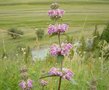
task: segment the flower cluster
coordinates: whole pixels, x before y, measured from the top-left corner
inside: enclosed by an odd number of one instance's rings
[[[53,76],[58,76],[62,77],[62,78],[67,80],[71,80],[73,76],[74,75],[72,71],[66,68],[63,68],[62,71],[60,69],[53,67],[52,67],[48,73]]]
[[[68,25],[66,24],[59,24],[57,25],[49,25],[48,30],[48,34],[51,35],[55,33],[55,34],[58,33],[64,33],[67,29],[68,31]]]
[[[54,10],[50,10],[49,9],[48,14],[51,18],[57,18],[55,19],[60,18],[63,16],[64,13],[64,10],[58,9],[52,9]]]
[[[59,71],[60,70],[54,67],[52,67],[49,72],[50,75],[58,76],[62,76],[63,74],[63,73]]]
[[[23,66],[20,71],[21,77],[22,79],[20,83],[19,82],[19,86],[20,86],[22,90],[31,90],[33,86],[33,81],[30,79],[28,79],[28,70],[26,66]]]
[[[41,80],[40,83],[40,85],[44,87],[45,86],[49,83],[48,82],[44,80]]]
[[[19,86],[23,89],[21,90],[28,89],[26,90],[31,90],[31,89],[33,86],[33,81],[30,79],[29,79],[26,81],[22,80],[19,84]]]
[[[54,56],[63,55],[64,56],[68,55],[70,51],[72,48],[72,44],[68,43],[69,44],[65,43],[63,43],[62,42],[61,47],[59,45],[55,44],[50,47],[50,54]]]
[[[63,69],[64,72],[63,77],[64,79],[71,80],[73,75],[74,75],[72,71],[70,69],[64,68]]]

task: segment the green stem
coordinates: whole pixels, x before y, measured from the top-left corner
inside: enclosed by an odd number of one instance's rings
[[[60,90],[61,86],[62,78],[61,75],[59,79],[58,90]],[[62,70],[62,60],[61,62],[61,72]]]
[[[60,31],[58,34],[59,45],[61,49],[61,45],[60,36]]]
[[[49,75],[45,76],[38,78],[41,79],[49,77],[57,77],[59,76],[52,75]]]
[[[60,77],[59,80],[58,90],[60,90],[61,86],[62,77]]]
[[[42,86],[42,90],[44,90],[44,86]]]
[[[62,78],[61,75],[59,79],[58,90],[60,90],[61,86]],[[58,34],[59,45],[61,49],[61,45],[60,36],[60,31]],[[61,60],[61,65],[60,69],[62,72],[62,68],[63,66],[62,61]]]

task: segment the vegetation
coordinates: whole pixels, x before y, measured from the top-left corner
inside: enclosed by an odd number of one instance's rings
[[[8,34],[14,39],[18,38],[19,37],[24,34],[21,30],[18,30],[14,28],[12,28],[8,30]]]
[[[109,25],[107,25],[107,26],[103,31],[101,35],[101,39],[103,40],[107,40],[105,41],[109,42]]]
[[[39,40],[43,39],[44,35],[44,30],[42,29],[38,29],[37,31],[36,29],[36,33],[38,40]]]
[[[42,88],[39,82],[41,80],[39,79],[47,70],[48,72],[51,67],[60,67],[60,64],[58,64],[55,57],[51,57],[51,55],[47,54],[46,58],[43,60],[36,58],[36,61],[33,61],[33,58],[31,54],[32,50],[40,51],[44,47],[48,49],[48,45],[49,46],[53,43],[58,43],[58,38],[55,36],[50,38],[47,34],[47,28],[49,24],[55,23],[48,18],[47,13],[49,6],[53,1],[51,0],[39,0],[41,1],[35,0],[0,0],[0,48],[0,90],[21,90],[20,86],[19,88],[19,83],[22,79],[21,70],[22,66],[26,65],[28,73],[28,78],[33,80],[33,89],[31,90],[42,90]],[[67,0],[69,1],[63,0],[59,0],[60,8],[63,8],[66,12],[65,16],[62,16],[64,17],[57,22],[62,23],[67,23],[70,27],[68,31],[67,30],[65,34],[62,34],[61,38],[62,42],[65,42],[72,43],[73,47],[71,51],[69,56],[64,59],[63,67],[69,68],[74,72],[74,76],[72,81],[69,84],[69,81],[65,80],[63,80],[61,86],[61,90],[108,90],[109,88],[109,53],[109,40],[109,32],[108,34],[109,29],[109,25],[106,25],[109,20],[109,1],[107,0]],[[54,77],[52,78],[48,78],[48,84],[49,85],[45,86],[44,90],[57,90],[57,84],[59,79]],[[90,44],[88,43],[87,45],[87,40],[92,40],[93,42],[92,48],[89,48]],[[37,43],[35,39],[32,38],[36,38],[36,34],[40,39],[38,41]],[[35,28],[39,28],[37,33],[36,33]],[[11,39],[10,36],[12,36],[12,38],[17,38],[17,39]],[[19,35],[23,37],[19,39]],[[43,30],[39,29],[41,28],[45,28]],[[44,39],[40,40],[42,37]],[[9,35],[6,34],[9,33]],[[14,27],[16,28],[11,28]]]

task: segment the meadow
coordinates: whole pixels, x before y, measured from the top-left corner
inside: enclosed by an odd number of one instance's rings
[[[42,90],[41,86],[39,83],[39,78],[41,77],[42,73],[48,71],[51,67],[55,66],[57,67],[60,65],[56,62],[56,58],[52,57],[48,54],[46,58],[43,60],[38,59],[37,58],[35,62],[32,60],[31,52],[27,52],[26,56],[22,51],[19,51],[19,47],[28,49],[27,47],[31,48],[29,49],[40,48],[41,46],[45,46],[49,47],[52,43],[57,43],[58,41],[56,36],[52,37],[49,37],[47,33],[47,29],[49,24],[53,23],[50,19],[47,12],[50,8],[50,4],[54,1],[52,0],[0,0],[0,90],[20,90],[19,83],[21,79],[20,72],[21,67],[25,64],[28,68],[28,72],[29,76],[33,81],[34,79],[33,85],[33,89],[31,90]],[[71,37],[71,42],[77,41],[82,39],[83,36],[86,41],[89,38],[93,38],[93,34],[97,24],[97,29],[100,35],[108,23],[109,21],[109,1],[107,0],[62,0],[56,1],[60,3],[60,8],[65,10],[65,14],[59,22],[62,23],[67,23],[69,26],[69,30],[65,33]],[[103,50],[101,49],[96,48],[96,49],[90,51],[84,50],[83,49],[82,54],[75,55],[71,54],[72,58],[68,57],[65,58],[64,63],[64,67],[70,68],[75,74],[73,78],[76,82],[70,82],[66,80],[63,80],[61,90],[109,90],[109,59],[105,60],[105,57],[101,56],[104,55]],[[9,28],[16,28],[21,30],[25,33],[21,37],[16,39],[12,39],[7,33]],[[47,79],[49,82],[47,86],[46,86],[44,90],[57,90],[57,85],[58,79],[56,78],[49,78]],[[39,29],[41,28],[43,29],[45,34],[43,39],[37,41],[37,37],[35,33],[37,29]],[[68,39],[67,37],[63,35],[61,39],[63,41],[67,41]]]

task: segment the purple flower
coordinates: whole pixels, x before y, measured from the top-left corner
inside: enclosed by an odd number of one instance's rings
[[[26,82],[25,81],[21,81],[19,84],[19,86],[23,89],[27,88],[26,87]]]
[[[33,86],[33,82],[30,78],[29,80],[28,78],[27,83],[28,88],[32,88]]]
[[[62,72],[60,69],[53,67],[52,67],[49,72],[50,75],[59,76],[60,76],[64,79],[69,80],[71,80],[74,74],[73,73],[70,69],[64,68],[63,67]]]
[[[64,10],[58,9],[53,9],[55,10],[50,10],[48,11],[48,15],[52,18],[61,18],[63,16],[64,12]]]
[[[55,44],[51,46],[50,49],[50,54],[54,56],[55,56],[59,53],[57,52],[60,52],[61,48],[60,50],[59,45]]]
[[[73,73],[71,70],[64,68],[63,70],[63,74],[64,73],[62,77],[64,78],[62,79],[71,80],[74,74]]]
[[[71,49],[72,49],[72,45],[70,43],[66,44],[67,43],[63,43],[62,42],[61,47],[60,49],[59,45],[55,44],[50,47],[50,54],[53,56],[63,55],[64,56],[68,55]]]
[[[22,89],[22,90],[26,89],[31,90],[29,89],[33,87],[33,81],[30,79],[28,79],[26,83],[23,79],[19,84],[19,85]]]
[[[49,72],[50,75],[58,76],[62,76],[62,72],[58,71],[60,70],[54,67],[52,67]]]
[[[49,25],[48,30],[48,34],[51,35],[55,33],[63,33],[68,29],[68,25],[66,24],[60,24],[56,25]]]
[[[49,72],[50,75],[56,75],[57,71],[57,69],[58,68],[52,67]]]
[[[60,32],[64,32],[68,29],[68,25],[66,24],[59,24],[57,27],[57,31]]]
[[[43,80],[41,80],[40,83],[42,86],[45,86],[49,83],[47,81]]]
[[[57,32],[57,28],[53,25],[49,25],[48,30],[48,34],[50,35]]]

